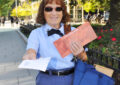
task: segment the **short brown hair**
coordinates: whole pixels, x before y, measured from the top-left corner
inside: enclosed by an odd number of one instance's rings
[[[52,3],[53,1],[57,2],[55,3],[61,5],[61,6],[63,10],[63,17],[61,21],[61,22],[65,24],[66,23],[70,20],[70,17],[68,13],[67,12],[66,6],[64,0],[42,0],[42,2],[41,2],[39,7],[37,16],[36,21],[37,23],[41,24],[45,24],[46,22],[44,15],[44,9],[45,7],[48,3]]]

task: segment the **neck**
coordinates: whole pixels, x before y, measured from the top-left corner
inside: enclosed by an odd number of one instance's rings
[[[60,28],[60,24],[49,24],[52,28],[59,29]]]

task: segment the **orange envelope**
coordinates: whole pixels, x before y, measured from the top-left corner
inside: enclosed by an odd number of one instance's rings
[[[54,44],[56,47],[60,54],[63,58],[71,53],[70,46],[71,41],[79,41],[81,44],[83,46],[89,43],[95,39],[97,38],[97,36],[94,31],[89,22],[85,22],[85,23],[78,27],[76,27],[78,28],[74,30],[62,37],[54,42]]]

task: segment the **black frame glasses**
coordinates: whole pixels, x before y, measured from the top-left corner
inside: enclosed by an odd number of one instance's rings
[[[50,7],[46,7],[43,9],[47,12],[52,12],[54,8]],[[64,9],[61,7],[57,7],[54,9],[58,12],[62,11]]]

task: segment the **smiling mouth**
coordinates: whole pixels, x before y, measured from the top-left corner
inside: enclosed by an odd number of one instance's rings
[[[58,17],[51,17],[51,19],[58,19]]]
[[[58,18],[51,18],[51,20],[58,20]]]

